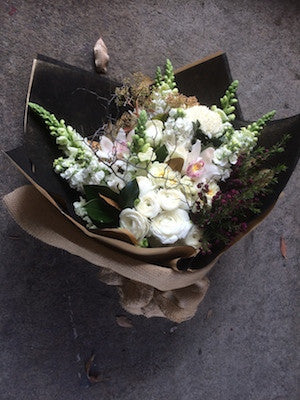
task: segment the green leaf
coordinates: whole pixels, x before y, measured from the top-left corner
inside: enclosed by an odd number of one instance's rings
[[[119,204],[122,209],[129,208],[133,208],[135,200],[138,198],[139,194],[139,187],[137,182],[135,178],[133,181],[127,183],[125,187],[120,191],[119,198]]]
[[[168,153],[167,149],[165,145],[162,145],[162,146],[158,148],[155,152],[156,156],[156,160],[162,163],[163,161],[164,163],[164,161],[168,155]]]
[[[116,192],[115,192],[111,190],[108,186],[102,185],[84,185],[84,190],[86,197],[87,201],[89,201],[93,199],[99,198],[99,194],[100,194],[109,198],[117,202],[118,204],[119,196]]]
[[[103,199],[99,198],[94,198],[86,203],[85,208],[89,216],[95,225],[102,228],[105,227],[118,227],[119,223],[119,212],[113,207],[107,204]]]

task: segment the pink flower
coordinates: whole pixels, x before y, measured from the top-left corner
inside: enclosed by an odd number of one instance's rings
[[[192,163],[189,164],[187,168],[186,173],[190,178],[195,179],[200,177],[203,171],[202,170],[204,166],[205,165],[203,160],[200,158],[198,158],[196,162]]]
[[[191,151],[188,155],[186,159],[183,167],[183,171],[192,179],[197,183],[205,183],[210,181],[213,177],[217,177],[221,175],[221,172],[218,166],[213,163],[214,152],[214,148],[210,147],[201,152],[201,143],[198,139],[193,146]]]
[[[125,155],[129,153],[129,150],[127,145],[126,134],[124,130],[120,129],[114,142],[111,140],[106,136],[102,136],[99,145],[100,143],[100,150],[97,151],[96,155],[101,159],[106,159],[110,160],[115,158],[122,159]]]

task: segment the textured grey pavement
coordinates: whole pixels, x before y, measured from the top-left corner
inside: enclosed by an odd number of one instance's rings
[[[172,329],[174,324],[165,320],[132,317],[134,329],[120,328],[115,321],[115,315],[122,314],[115,289],[98,282],[96,278],[97,269],[83,260],[42,243],[26,234],[15,223],[1,203],[1,223],[0,358],[0,397],[4,400],[87,400],[101,399],[136,400],[295,400],[299,398],[297,390],[296,313],[297,265],[299,258],[299,202],[299,168],[293,175],[272,213],[257,229],[223,256],[210,275],[211,287],[195,318]],[[101,33],[111,56],[109,76],[119,78],[139,69],[149,74],[169,56],[176,68],[221,49],[226,50],[234,79],[240,79],[239,96],[244,118],[253,119],[275,107],[278,119],[299,113],[299,8],[296,1],[221,1],[136,1],[58,0],[50,2],[34,0],[1,1],[0,9],[1,51],[1,123],[0,148],[8,150],[22,144],[23,111],[32,60],[38,52],[92,71],[92,48]],[[1,196],[26,182],[1,154],[1,173],[0,192]],[[90,387],[84,373],[84,363],[93,352],[96,356],[94,369],[103,376],[103,381]],[[279,243],[281,235],[287,243],[287,259],[282,259]]]

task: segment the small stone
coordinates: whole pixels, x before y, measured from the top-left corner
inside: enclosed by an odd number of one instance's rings
[[[176,326],[174,326],[170,328],[170,333],[172,333],[176,331],[178,327]]]
[[[106,73],[107,71],[107,67],[109,59],[107,48],[102,38],[100,37],[96,43],[94,47],[94,52],[95,64],[97,72],[102,73]]]

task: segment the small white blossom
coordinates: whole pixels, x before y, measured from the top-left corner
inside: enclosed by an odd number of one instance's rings
[[[199,242],[201,239],[203,235],[203,232],[195,225],[193,225],[189,232],[184,240],[184,243],[189,246],[191,246],[197,249],[200,247],[200,243]]]
[[[87,224],[87,227],[91,229],[93,229],[97,228],[89,217],[87,212],[85,208],[86,203],[87,203],[85,199],[80,196],[80,200],[78,201],[73,203],[74,210],[76,214],[77,215],[83,219]]]
[[[160,203],[161,202],[157,201],[157,196],[156,192],[152,191],[151,191],[139,197],[139,201],[135,207],[138,212],[142,215],[149,218],[153,218],[157,216],[161,211]]]
[[[183,194],[180,190],[176,189],[161,189],[157,192],[156,199],[157,203],[160,204],[161,209],[165,210],[166,211],[170,211],[174,210],[178,208],[187,209],[188,207],[187,202]]]
[[[162,139],[163,124],[161,120],[154,119],[152,120],[147,121],[146,126],[145,134],[146,140],[151,146],[158,146]]]
[[[187,211],[180,209],[170,211],[164,211],[161,213],[151,221],[150,229],[150,233],[163,244],[173,244],[187,236],[188,233],[192,226],[192,222],[191,222]]]
[[[149,192],[154,190],[154,186],[151,180],[148,178],[144,176],[137,176],[136,178],[139,188],[139,192],[140,196],[142,196]]]
[[[128,230],[135,236],[138,241],[140,241],[145,238],[148,234],[149,230],[149,224],[148,219],[135,210],[130,208],[125,208],[120,214],[120,227]]]

